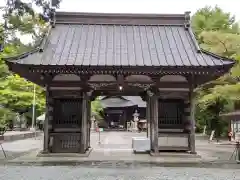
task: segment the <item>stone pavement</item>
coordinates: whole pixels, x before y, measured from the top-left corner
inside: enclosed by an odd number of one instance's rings
[[[22,140],[20,140],[9,142],[5,142],[2,144],[3,148],[6,153],[7,157],[7,160],[13,159],[20,156],[35,150],[38,150],[42,148],[43,147],[42,142],[42,136],[40,136],[36,138],[30,138]],[[6,160],[2,151],[2,149],[0,149],[0,162],[2,162],[5,160]]]
[[[98,141],[98,134],[96,133],[92,133],[91,138],[91,146],[93,147],[94,151],[89,155],[99,152],[99,153],[103,153],[103,155],[107,155],[109,154],[113,155],[115,154],[119,155],[121,151],[124,155],[130,154],[132,155],[132,146],[131,148],[132,141],[132,137],[146,136],[146,133],[142,133],[120,132],[104,132],[106,133],[101,133],[101,143],[99,146]],[[216,160],[223,160],[228,161],[231,156],[234,150],[234,146],[222,145],[210,143],[209,144],[208,140],[201,139],[197,134],[196,137],[196,150],[198,154],[203,158],[201,159]],[[176,153],[166,153],[172,156],[176,155]],[[163,152],[162,155],[166,156]]]
[[[230,158],[234,149],[232,146],[226,146],[222,145],[210,144],[206,140],[198,139],[198,135],[196,142],[196,147],[198,154],[202,157],[197,157],[189,156],[189,154],[167,153],[161,153],[161,157],[153,157],[146,154],[133,154],[131,147],[132,137],[141,136],[145,136],[145,133],[117,132],[102,132],[100,138],[100,145],[99,140],[98,133],[91,133],[91,145],[93,150],[88,157],[60,157],[37,157],[39,150],[31,152],[19,157],[9,160],[8,163],[15,164],[30,165],[28,164],[41,165],[49,165],[53,164],[60,165],[81,164],[94,166],[112,166],[112,164],[123,164],[127,165],[132,164],[139,164],[153,166],[161,165],[176,166],[189,166],[206,167],[213,167],[213,163],[218,165],[215,167],[232,168],[239,168],[240,166],[235,163],[237,162],[233,160],[229,161],[229,157]],[[34,147],[43,147],[40,145],[38,145]],[[40,140],[38,143],[40,144]]]
[[[6,142],[12,141],[25,139],[29,138],[33,138],[33,137],[42,135],[42,132],[40,131],[33,132],[31,131],[8,131],[4,133],[4,141],[8,141]]]

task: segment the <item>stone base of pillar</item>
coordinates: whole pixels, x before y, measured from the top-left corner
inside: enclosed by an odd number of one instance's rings
[[[151,156],[159,156],[160,155],[159,151],[156,152],[151,150],[150,153]]]
[[[42,154],[46,154],[50,153],[49,150],[43,150],[39,152]]]
[[[195,148],[196,150],[195,145],[195,134],[190,134],[189,139],[189,150],[191,154],[196,154],[196,151]]]
[[[190,150],[190,154],[197,154],[197,152],[191,152]]]
[[[88,157],[92,151],[92,148],[89,148],[86,152],[82,153],[48,153],[50,152],[46,153],[42,151],[40,151],[37,155],[37,157]]]

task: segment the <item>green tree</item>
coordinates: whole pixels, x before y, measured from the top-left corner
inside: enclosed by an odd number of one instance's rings
[[[201,48],[214,53],[221,56],[234,59],[238,62],[236,64],[231,70],[231,72],[218,80],[218,84],[225,84],[225,82],[237,82],[234,80],[238,80],[240,76],[240,35],[238,34],[227,33],[223,32],[215,31],[204,31],[200,33],[199,38],[201,39],[200,44]]]
[[[49,23],[53,15],[50,5],[50,1],[46,0],[34,0],[30,3],[26,3],[26,1],[22,0],[7,0],[6,7],[1,10],[4,11],[4,16],[5,22],[3,26],[4,28],[4,33],[0,33],[2,39],[4,40],[4,45],[9,44],[12,39],[19,38],[19,35],[27,35],[32,38],[33,44],[40,40],[44,32],[42,28]],[[33,8],[34,6],[42,9],[41,13],[37,13]],[[53,0],[55,3],[56,7],[58,7],[60,0]]]
[[[212,8],[210,7],[204,7],[196,12],[193,16],[192,21],[192,26],[201,48],[219,55],[222,56],[239,60],[240,50],[240,42],[239,27],[235,20],[234,16],[229,13],[224,12],[223,10],[217,7]],[[222,113],[227,112],[233,110],[233,105],[235,101],[237,101],[240,96],[239,86],[238,81],[239,81],[240,69],[238,62],[235,67],[230,72],[216,80],[206,84],[197,89],[197,98],[198,102],[196,114],[197,116],[197,124],[202,126],[203,124],[206,125],[209,130],[216,130],[216,136],[219,136],[225,132],[227,127],[226,122],[222,121],[219,115]]]
[[[227,57],[230,58],[234,58],[236,54],[240,54],[240,35],[237,34],[227,33],[216,31],[204,31],[199,34],[199,38],[201,39],[201,44],[200,44],[202,48],[212,52],[221,56]]]
[[[93,102],[92,100],[91,107],[91,111],[92,115],[94,115],[98,118],[96,119],[101,119],[101,113],[103,109],[103,106],[102,108],[101,104],[99,100],[99,97],[97,97]]]
[[[14,118],[15,117],[15,113],[8,109],[3,107],[2,105],[0,108],[0,133],[3,131],[5,131],[7,126],[9,126],[11,122]]]
[[[0,90],[0,99],[1,105],[14,111],[15,112],[23,112],[28,110],[31,109],[33,100],[33,87],[34,87],[32,83],[26,80],[25,80],[17,75],[9,75],[6,79],[1,85]],[[36,109],[38,113],[39,114],[43,112],[45,107],[45,94],[41,88],[37,86],[36,87]]]
[[[26,3],[22,0],[8,0],[6,6],[4,17],[6,21],[4,25],[0,26],[0,44],[5,44],[4,49],[0,56],[0,104],[4,106],[8,111],[4,111],[5,113],[0,114],[0,119],[6,117],[6,114],[12,112],[20,112],[27,111],[31,113],[32,104],[33,96],[33,84],[22,78],[17,75],[11,74],[8,70],[6,65],[1,59],[1,57],[5,57],[14,56],[22,53],[27,52],[34,48],[41,41],[42,37],[46,32],[48,26],[52,15],[50,6],[49,1],[45,0],[33,0],[32,3],[42,8],[42,13],[36,13],[32,7],[32,5]],[[43,113],[45,108],[45,94],[42,88],[38,87],[36,92],[37,98],[36,107],[37,111],[37,115]],[[97,99],[92,102],[92,113],[99,118],[102,110],[102,108],[97,97]],[[29,36],[27,37],[32,40],[27,44],[24,42],[22,42],[21,36]],[[61,0],[53,0],[53,1],[57,8]],[[4,120],[0,120],[4,123],[1,124],[6,124]]]
[[[191,24],[197,36],[202,32],[205,31],[216,31],[232,33],[239,33],[239,27],[237,23],[235,21],[235,17],[233,16],[229,13],[224,12],[222,9],[216,6],[214,7],[207,6],[205,7],[200,9],[193,15]]]
[[[32,106],[33,94],[33,84],[20,77],[9,72],[7,67],[1,57],[13,56],[29,51],[37,45],[41,40],[50,21],[52,15],[50,5],[48,0],[33,0],[31,4],[29,4],[22,0],[8,0],[5,8],[0,10],[4,11],[4,17],[5,21],[4,24],[0,24],[0,49],[2,52],[0,55],[0,105],[4,107],[1,108],[0,119],[0,124],[6,124],[4,119],[12,112],[20,112],[30,110]],[[37,86],[37,100],[36,104],[37,114],[44,111],[45,98],[43,89]],[[33,4],[43,9],[41,13],[36,13],[32,7]],[[22,36],[28,37],[31,41],[28,43],[22,41]],[[61,0],[57,0],[53,2],[58,6]]]

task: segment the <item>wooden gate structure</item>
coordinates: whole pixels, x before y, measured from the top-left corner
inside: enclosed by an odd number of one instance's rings
[[[66,152],[79,153],[85,153],[89,147],[90,136],[89,129],[91,101],[99,95],[120,95],[131,96],[140,95],[147,104],[147,119],[150,123],[149,133],[151,141],[151,150],[156,153],[160,150],[185,150],[196,154],[195,147],[194,90],[197,86],[217,78],[227,72],[234,64],[234,60],[223,58],[199,48],[190,26],[190,13],[180,14],[116,14],[61,12],[53,12],[51,24],[40,45],[30,52],[13,57],[5,58],[10,70],[18,74],[26,79],[46,88],[46,116],[44,132],[44,151],[52,153]]]

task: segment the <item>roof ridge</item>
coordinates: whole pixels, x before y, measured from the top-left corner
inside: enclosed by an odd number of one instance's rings
[[[60,11],[56,11],[56,16],[75,16],[102,16],[107,17],[105,16],[118,17],[142,17],[140,16],[147,17],[166,17],[180,17],[185,18],[186,15],[190,14],[190,11],[186,11],[186,12],[182,14],[162,13],[113,13],[95,12],[80,12]]]
[[[46,45],[46,43],[50,34],[53,27],[54,26],[50,24],[48,27],[47,32],[45,32],[43,37],[39,45],[39,52],[43,52],[44,49]]]
[[[194,34],[192,30],[192,26],[191,28],[190,24],[186,24],[185,27],[185,28],[189,33],[190,37],[197,52],[200,53],[201,52],[201,48],[199,47],[199,43],[198,43]]]
[[[125,24],[138,25],[143,24],[147,25],[152,24],[169,24],[174,25],[179,24],[183,25],[188,21],[190,20],[190,12],[188,11],[183,14],[146,14],[114,13],[97,13],[69,12],[65,12],[57,11],[55,15],[56,21],[56,23],[80,24]]]

